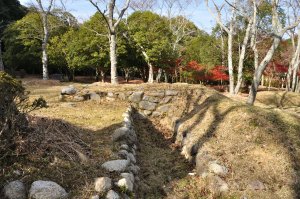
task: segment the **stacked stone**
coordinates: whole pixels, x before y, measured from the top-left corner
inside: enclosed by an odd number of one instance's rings
[[[105,162],[101,166],[112,174],[111,177],[101,177],[96,179],[95,184],[95,190],[103,195],[106,195],[106,199],[110,199],[129,198],[134,195],[134,193],[137,187],[137,181],[139,181],[138,174],[140,169],[137,165],[136,157],[137,141],[137,137],[133,127],[132,120],[132,115],[133,110],[130,106],[125,113],[123,113],[124,120],[123,122],[123,126],[115,130],[112,136],[112,140],[117,144],[119,149],[118,154],[119,159]],[[95,199],[99,198],[98,195],[91,198]]]
[[[129,101],[146,116],[151,116],[155,117],[160,116],[166,113],[167,113],[171,106],[170,102],[172,102],[173,97],[178,95],[179,92],[174,90],[162,90],[160,91],[154,91],[146,93],[142,91],[137,92],[133,92],[128,98]]]

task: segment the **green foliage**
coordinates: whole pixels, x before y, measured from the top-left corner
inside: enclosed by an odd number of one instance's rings
[[[171,32],[168,27],[167,21],[163,18],[156,14],[149,11],[142,12],[138,11],[133,13],[128,19],[129,29],[129,34],[131,39],[133,40],[136,47],[140,52],[143,51],[147,54],[149,58],[145,61],[152,63],[160,67],[165,65],[169,61],[172,50],[171,45]]]
[[[187,42],[186,47],[186,49],[183,54],[186,61],[188,62],[192,60],[196,61],[202,65],[207,67],[210,68],[214,66],[219,65],[221,62],[221,50],[218,46],[217,42],[219,42],[215,39],[216,38],[205,33],[203,33]]]

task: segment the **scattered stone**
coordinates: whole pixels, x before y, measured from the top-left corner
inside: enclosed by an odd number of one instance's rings
[[[165,96],[161,102],[160,100],[160,104],[166,104],[170,102],[172,98],[172,96],[166,96],[166,98]]]
[[[212,172],[218,175],[224,176],[227,175],[228,171],[228,169],[226,167],[219,164],[215,161],[211,161],[210,163],[209,161],[208,167],[210,172]]]
[[[127,188],[125,189],[132,192],[133,190],[133,182],[127,178],[123,178],[119,180],[116,185],[121,188],[123,187]]]
[[[157,103],[161,100],[159,98],[152,96],[144,96],[143,99],[143,101],[147,101],[155,103]]]
[[[109,191],[108,192],[106,196],[106,199],[120,199],[120,197],[115,191],[111,190]]]
[[[78,95],[74,96],[73,100],[77,102],[80,102],[85,100],[83,96],[79,96]]]
[[[150,116],[152,113],[152,111],[146,110],[145,109],[143,113],[148,116]]]
[[[151,92],[146,95],[157,97],[164,97],[165,96],[165,92],[163,91],[159,91],[155,92],[156,91],[152,92]]]
[[[228,191],[229,189],[228,184],[218,176],[214,175],[209,175],[208,178],[209,186],[210,190],[214,193],[224,193]]]
[[[139,92],[135,92],[130,95],[128,99],[129,99],[129,101],[137,103],[141,101],[142,99],[142,95],[143,97],[144,92],[140,91]]]
[[[255,190],[264,190],[265,189],[265,185],[260,181],[259,180],[255,180],[255,181],[250,182],[248,186],[250,189]]]
[[[178,95],[178,91],[172,90],[166,90],[166,96],[174,96]]]
[[[13,181],[9,183],[5,186],[3,190],[4,190],[4,195],[9,199],[26,199],[26,190],[24,185],[21,181],[17,180],[18,181]]]
[[[120,149],[125,150],[129,151],[127,150],[129,150],[129,146],[126,144],[122,144],[120,147]]]
[[[166,104],[166,105],[159,106],[156,111],[161,113],[165,113],[168,112],[171,107],[171,105],[170,104]]]
[[[111,160],[113,161],[108,161],[102,164],[102,167],[107,170],[111,172],[115,172],[113,171],[120,172],[125,171],[128,166],[129,166],[130,160]]]
[[[117,129],[116,129],[112,135],[112,139],[113,141],[117,141],[123,139],[125,136],[130,130],[130,129],[126,127],[122,127]]]
[[[124,178],[129,179],[133,184],[135,179],[133,174],[131,173],[121,173],[121,176]]]
[[[36,181],[34,182],[33,182],[29,191],[29,198],[32,199],[64,199],[68,197],[68,195],[64,188],[61,187],[61,186],[54,182],[50,181]]]
[[[90,93],[90,100],[94,101],[98,101],[99,102],[101,98],[100,95],[97,94],[93,92],[94,93]]]
[[[95,195],[90,198],[91,199],[99,199],[101,198],[97,195]]]
[[[73,85],[70,85],[70,86],[63,88],[62,87],[61,94],[64,95],[72,95],[76,94],[77,90]]]
[[[95,190],[100,193],[103,193],[111,189],[112,185],[111,183],[112,183],[111,179],[107,177],[99,177],[101,178],[96,178],[95,181]]]
[[[132,153],[128,153],[127,157],[129,158],[131,162],[135,164],[136,163],[136,159]]]
[[[155,110],[156,106],[156,103],[154,103],[146,101],[141,101],[139,104],[139,108],[146,110],[152,111]]]

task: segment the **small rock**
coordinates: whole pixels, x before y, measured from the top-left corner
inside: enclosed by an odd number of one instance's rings
[[[120,179],[117,183],[117,186],[121,188],[121,187],[125,187],[126,189],[127,190],[132,192],[133,190],[133,185],[132,181],[126,178],[124,178]]]
[[[21,181],[17,180],[18,181],[13,181],[6,185],[3,190],[4,190],[4,195],[9,199],[26,199],[26,190],[24,185]]]
[[[106,177],[99,177],[101,178],[96,178],[95,181],[95,190],[98,192],[103,193],[111,189],[111,185],[112,187],[111,182],[112,182],[110,178]]]
[[[125,150],[120,150],[118,153],[118,155],[120,158],[127,159],[128,156],[128,152]]]
[[[140,91],[141,92],[135,92],[130,95],[128,99],[129,99],[129,101],[137,103],[141,101],[142,99],[142,95],[143,97],[144,92]]]
[[[127,150],[129,150],[129,146],[126,144],[122,144],[120,147],[120,149],[125,150],[129,151]]]
[[[50,181],[37,181],[33,182],[29,191],[29,198],[32,199],[64,199],[68,197],[68,195],[66,191],[61,186],[54,182]]]
[[[170,102],[172,98],[172,96],[167,96],[164,98],[163,99],[160,103],[161,104],[166,104]]]
[[[209,186],[210,190],[214,193],[224,193],[228,191],[229,189],[228,184],[218,176],[214,175],[210,175],[208,176]]]
[[[130,117],[130,114],[127,112],[125,112],[121,115],[124,117]]]
[[[108,192],[106,196],[106,199],[120,199],[120,197],[115,191],[111,190],[109,191]]]
[[[18,170],[14,170],[13,172],[14,174],[19,176],[20,174],[21,176],[21,171]]]
[[[136,163],[136,159],[132,153],[128,153],[127,157],[129,158],[131,162],[135,164]]]
[[[224,176],[227,175],[228,171],[228,169],[226,167],[219,164],[215,161],[211,161],[210,163],[209,161],[208,167],[210,172],[212,172],[218,175]]]
[[[123,139],[127,133],[128,132],[130,131],[129,128],[125,127],[121,127],[121,128],[116,129],[112,135],[112,139],[113,141],[117,141]]]
[[[152,96],[144,96],[143,99],[143,101],[147,101],[155,103],[157,103],[161,100],[159,98]]]
[[[178,95],[178,91],[172,90],[166,90],[166,96],[174,96]]]
[[[145,109],[143,113],[148,116],[150,116],[152,113],[152,111],[146,110]]]
[[[162,113],[157,111],[153,111],[155,112],[152,112],[152,117],[158,117],[162,115]]]
[[[113,161],[108,161],[102,164],[102,167],[107,170],[111,172],[115,171],[117,172],[121,172],[126,170],[126,169],[129,165],[130,161],[128,160],[111,160]]]
[[[124,120],[122,121],[127,122],[132,122],[130,118],[131,117],[124,117]]]
[[[90,100],[99,102],[101,98],[100,95],[97,94],[93,92],[94,93],[90,93]]]
[[[265,185],[260,181],[259,180],[255,180],[255,181],[250,182],[248,186],[250,189],[255,190],[264,190],[265,189]]]
[[[150,102],[146,101],[141,101],[139,104],[139,108],[146,110],[152,111],[155,110],[157,104],[155,103]]]
[[[129,171],[131,171],[134,175],[138,175],[138,174],[140,170],[140,168],[139,167],[135,165],[132,165],[128,167]]]
[[[97,195],[95,195],[90,198],[91,199],[99,199],[101,198]]]
[[[76,94],[77,90],[73,85],[70,85],[70,86],[63,88],[62,87],[61,94],[64,95],[72,95]]]
[[[156,111],[161,113],[165,113],[168,112],[171,107],[171,105],[170,104],[166,104],[166,105],[159,106]]]
[[[133,174],[131,173],[121,173],[121,176],[124,178],[129,179],[133,184],[135,179]]]
[[[115,96],[113,92],[108,92],[107,95],[107,97],[114,98]]]

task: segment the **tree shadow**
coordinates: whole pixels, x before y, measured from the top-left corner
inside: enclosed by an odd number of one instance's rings
[[[139,144],[137,154],[137,164],[141,167],[140,176],[140,180],[139,187],[137,193],[137,198],[154,199],[164,198],[167,194],[165,188],[167,184],[174,180],[184,178],[187,174],[187,172],[192,170],[193,166],[181,156],[178,150],[172,147],[173,142],[171,138],[166,138],[164,135],[168,134],[168,130],[154,121],[143,117],[137,113],[134,117],[134,124],[135,128],[138,138]]]

